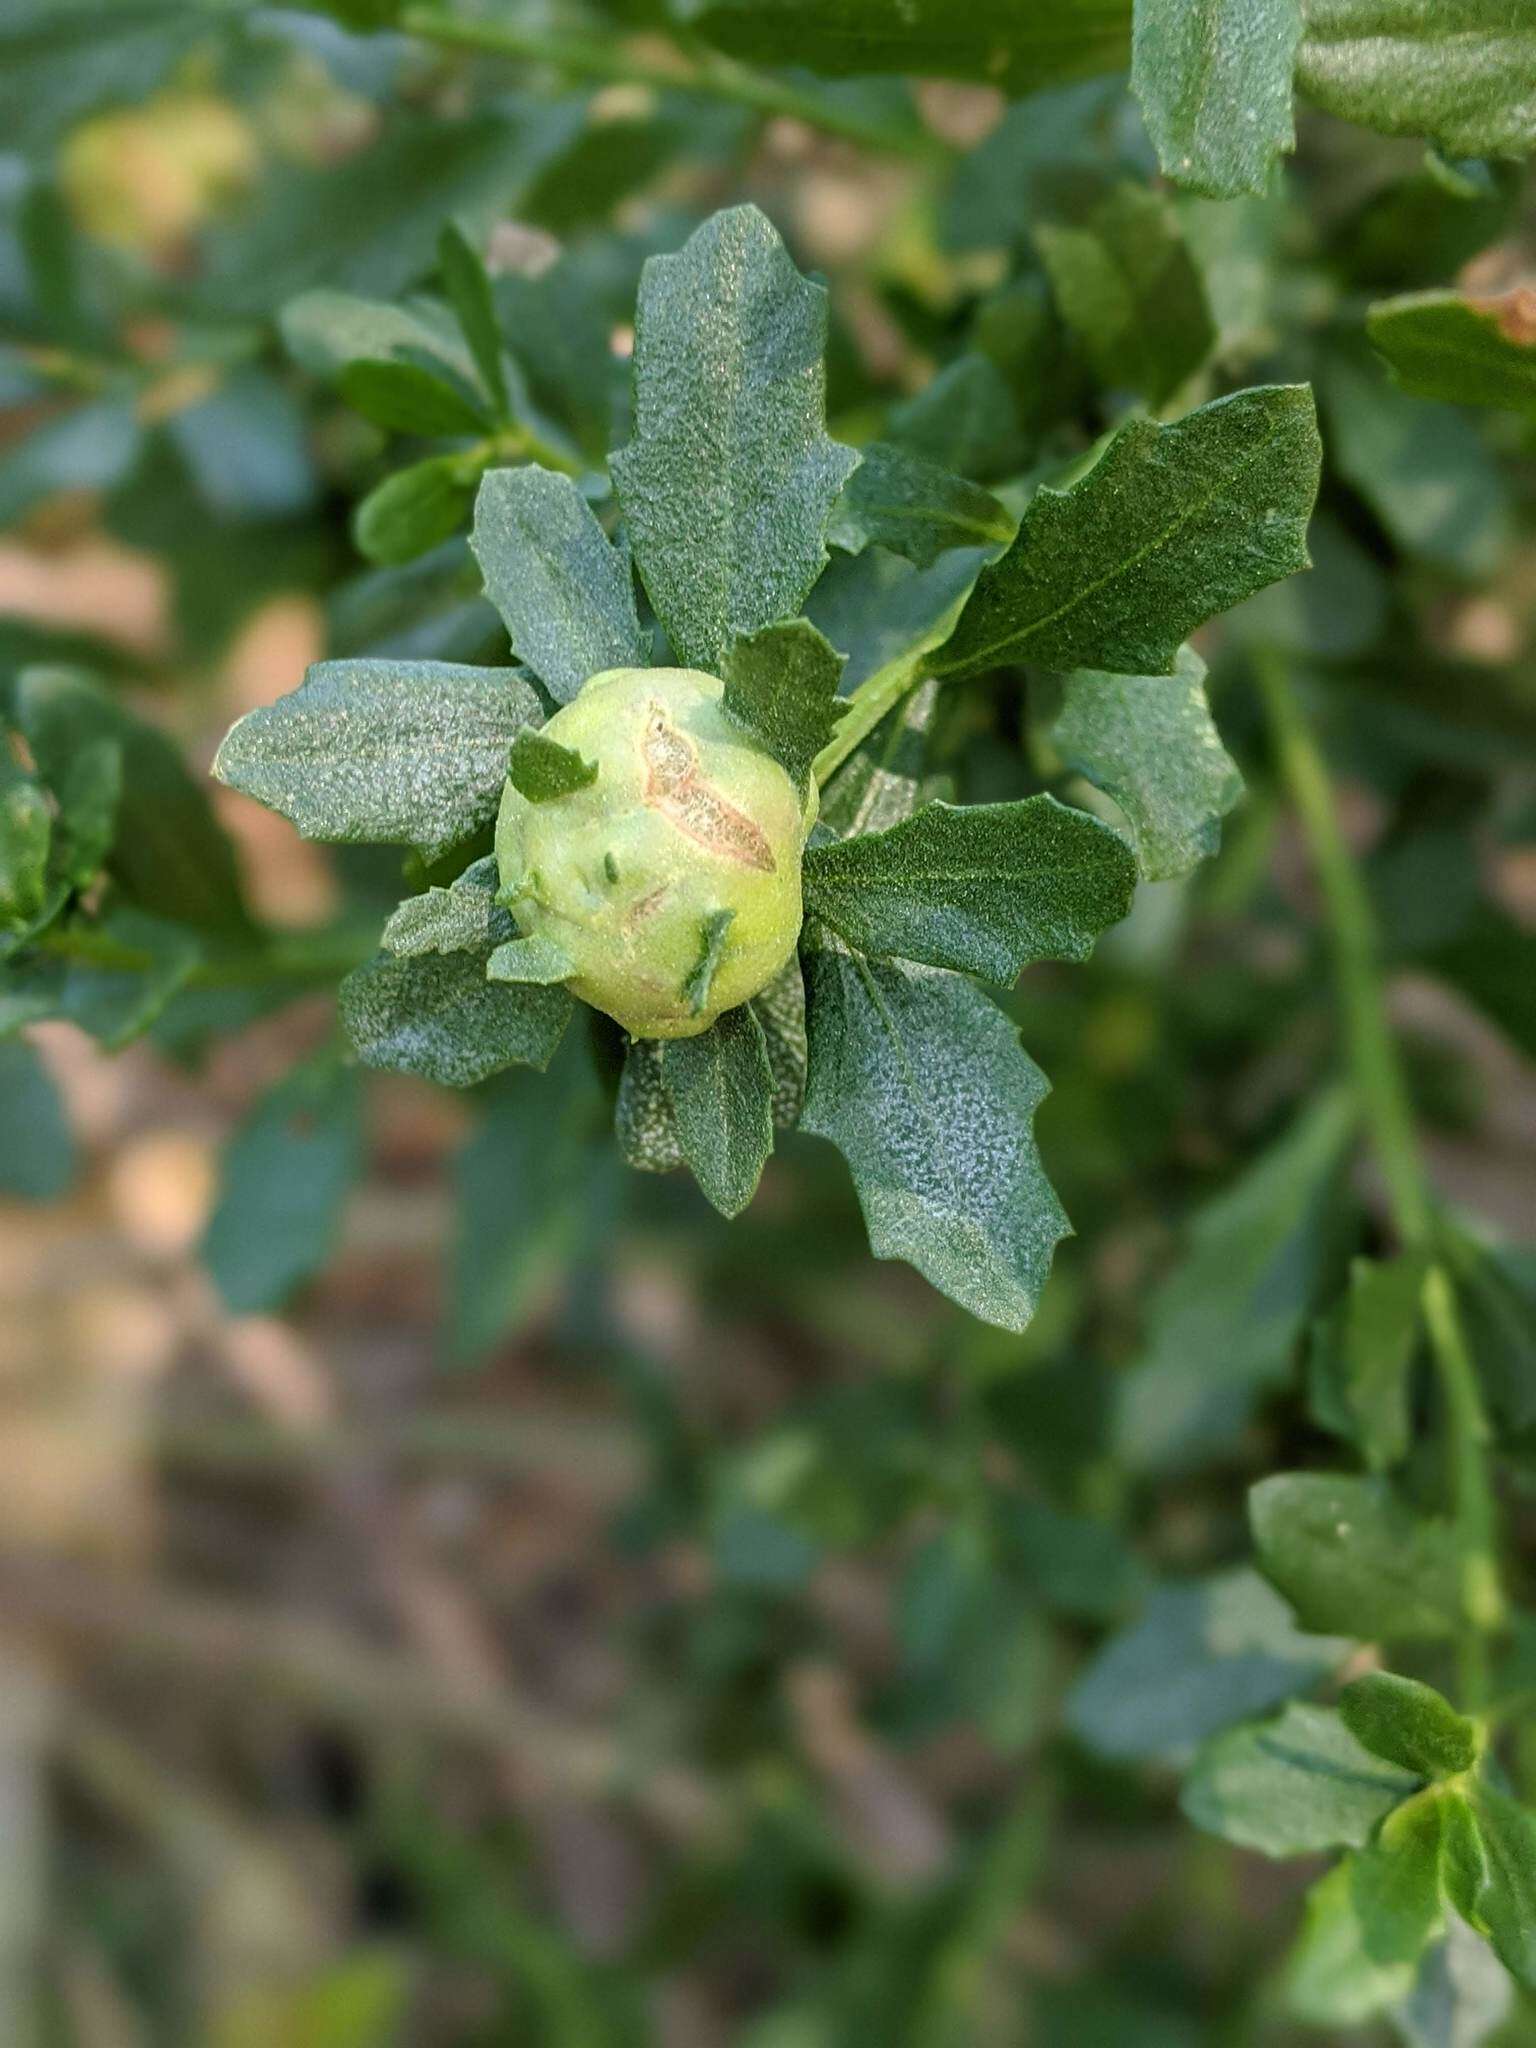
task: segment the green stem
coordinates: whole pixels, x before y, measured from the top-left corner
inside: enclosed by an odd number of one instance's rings
[[[498,19],[465,19],[432,6],[405,7],[398,22],[401,30],[426,41],[500,57],[544,63],[571,76],[648,86],[659,90],[690,92],[743,105],[766,115],[785,116],[868,149],[906,156],[948,154],[943,144],[919,124],[897,125],[870,119],[828,97],[794,87],[710,52],[692,60],[648,57],[619,40],[541,31]]]
[[[377,942],[377,924],[366,927],[333,927],[322,931],[266,935],[212,952],[195,965],[186,985],[205,988],[256,987],[271,980],[328,983],[351,971],[370,955]],[[111,971],[130,973],[148,972],[156,964],[149,953],[121,942],[107,932],[85,926],[62,926],[43,933],[33,943],[38,952]]]
[[[1371,1139],[1383,1175],[1394,1224],[1406,1247],[1431,1255],[1435,1247],[1435,1207],[1398,1048],[1389,1025],[1378,929],[1363,877],[1341,828],[1332,780],[1282,655],[1266,649],[1254,658],[1282,776],[1297,810],[1321,888],[1353,1074]],[[1452,1281],[1441,1262],[1430,1262],[1423,1287],[1425,1322],[1445,1410],[1451,1484],[1461,1560],[1463,1625],[1458,1643],[1463,1704],[1474,1711],[1487,1701],[1486,1637],[1502,1625],[1504,1610],[1497,1560],[1497,1516],[1488,1458],[1490,1436],[1474,1364],[1467,1345]]]
[[[834,736],[815,758],[811,769],[821,788],[873,730],[921,680],[920,658],[908,651],[869,676],[847,699],[848,708],[838,721]]]

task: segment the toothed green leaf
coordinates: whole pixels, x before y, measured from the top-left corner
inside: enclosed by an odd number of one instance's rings
[[[798,786],[803,785],[816,756],[828,742],[845,708],[837,694],[845,659],[808,620],[796,619],[777,622],[734,641],[724,661],[724,710],[782,764]]]
[[[584,758],[579,752],[550,739],[540,731],[526,729],[518,733],[508,756],[507,776],[519,793],[534,804],[555,800],[592,785],[598,777],[597,764]]]

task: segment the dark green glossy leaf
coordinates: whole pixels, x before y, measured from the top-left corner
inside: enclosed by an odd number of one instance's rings
[[[609,670],[647,666],[649,652],[638,622],[628,558],[609,543],[585,500],[568,477],[532,465],[488,471],[476,497],[472,545],[488,595],[505,620],[514,651],[562,704],[570,701],[590,677]]]
[[[725,658],[723,709],[786,769],[798,788],[804,785],[816,756],[832,737],[837,720],[846,708],[837,698],[845,660],[807,619],[780,621],[734,640]]]
[[[321,1268],[334,1246],[342,1209],[362,1166],[361,1087],[357,1069],[326,1057],[295,1069],[257,1101],[223,1154],[220,1191],[201,1252],[227,1308],[236,1315],[278,1309],[297,1286]]]
[[[438,261],[443,283],[485,389],[499,415],[505,416],[509,408],[509,395],[502,355],[502,343],[489,279],[478,251],[456,222],[444,225],[438,240]]]
[[[1529,287],[1478,300],[1453,291],[1423,292],[1383,302],[1371,308],[1366,325],[1371,342],[1386,359],[1399,386],[1415,396],[1454,403],[1507,407],[1536,417],[1536,292]]]
[[[1180,649],[1172,676],[1125,677],[1082,669],[1062,679],[1062,701],[1048,730],[1066,768],[1082,775],[1113,799],[1129,825],[1142,878],[1155,881],[1184,876],[1220,849],[1221,821],[1237,802],[1244,788],[1238,768],[1223,746],[1207,704],[1204,664],[1190,647]]]
[[[1478,1736],[1474,1724],[1456,1712],[1439,1692],[1422,1682],[1394,1673],[1379,1671],[1366,1674],[1345,1687],[1339,1699],[1339,1715],[1356,1739],[1374,1754],[1422,1777],[1450,1777],[1469,1769],[1478,1756]]]
[[[808,851],[804,865],[807,910],[859,952],[903,958],[981,976],[1007,986],[1030,964],[1045,959],[1085,960],[1102,932],[1127,914],[1134,891],[1137,865],[1123,838],[1098,820],[1041,795],[1013,803],[955,807],[941,802],[927,805],[901,824]]]
[[[349,405],[375,423],[396,432],[429,436],[471,436],[485,433],[486,420],[453,385],[419,363],[361,358],[346,363],[339,376],[339,389]]]
[[[1459,1557],[1455,1534],[1449,1523],[1417,1516],[1381,1480],[1317,1473],[1279,1473],[1260,1482],[1249,1493],[1250,1518],[1261,1566],[1310,1627],[1350,1630],[1364,1640],[1405,1641],[1443,1638],[1455,1633],[1461,1609]]]
[[[460,455],[441,455],[427,458],[389,475],[358,504],[353,519],[353,535],[360,552],[377,565],[397,565],[412,561],[459,531],[469,516],[478,468]]]
[[[709,1030],[693,1037],[659,1042],[658,1055],[662,1083],[669,1101],[679,1149],[709,1201],[725,1216],[736,1216],[750,1203],[772,1148],[773,1081],[763,1030],[749,1004],[725,1012]]]
[[[799,275],[774,228],[755,207],[743,206],[712,216],[677,255],[650,258],[641,283],[635,351],[636,435],[611,466],[646,590],[680,660],[718,674],[734,638],[795,614],[826,562],[825,533],[831,508],[858,458],[824,432],[826,293]]]
[[[1034,1313],[1055,1247],[1070,1228],[1042,1167],[1030,1126],[1049,1085],[1021,1048],[1015,1028],[979,990],[957,976],[889,961],[864,960],[831,943],[819,946],[806,958],[809,1069],[802,1127],[835,1143],[849,1163],[876,1257],[906,1259],[947,1296],[995,1326],[1022,1331]]]
[[[1027,661],[1064,670],[1087,667],[1131,674],[1171,674],[1181,644],[1196,625],[1307,563],[1305,532],[1317,486],[1320,450],[1311,392],[1300,386],[1254,388],[1207,404],[1171,426],[1135,419],[1116,432],[1093,467],[1065,491],[1042,486],[1027,508],[1016,540],[1000,561],[984,569],[950,639],[932,660],[938,673],[969,674],[1003,663]]]
[[[1298,52],[1297,83],[1312,100],[1332,113],[1388,134],[1425,137],[1451,157],[1523,155],[1536,146],[1536,98],[1530,86],[1536,75],[1536,22],[1523,5],[1504,0],[1331,0],[1305,0],[1306,31]]]
[[[1196,1824],[1238,1845],[1281,1858],[1341,1847],[1363,1847],[1386,1815],[1421,1786],[1422,1775],[1386,1764],[1355,1738],[1336,1711],[1293,1701],[1276,1719],[1237,1727],[1217,1737],[1201,1751],[1180,1795],[1183,1812]]]
[[[1315,1685],[1342,1662],[1352,1646],[1344,1640],[1301,1633],[1284,1601],[1252,1571],[1236,1570],[1204,1580],[1158,1587],[1135,1622],[1109,1640],[1090,1661],[1067,1700],[1067,1725],[1091,1750],[1113,1759],[1182,1762],[1206,1739]]]
[[[1440,1929],[1442,1915],[1439,1870],[1441,1823],[1439,1796],[1432,1791],[1416,1796],[1387,1817],[1374,1844],[1349,1856],[1310,1890],[1301,1935],[1290,1962],[1287,1983],[1289,2003],[1298,2016],[1315,2025],[1357,2025],[1409,1994],[1423,1953]]]
[[[76,1171],[76,1151],[65,1110],[49,1072],[33,1047],[19,1036],[0,1039],[0,1194],[29,1201],[51,1201],[66,1193]]]
[[[528,801],[536,803],[555,800],[592,785],[597,780],[598,764],[587,760],[577,751],[549,739],[541,732],[525,728],[517,734],[508,757],[507,778]]]
[[[1536,1814],[1481,1777],[1469,1785],[1464,1797],[1452,1796],[1448,1802],[1448,1887],[1459,1911],[1491,1944],[1509,1972],[1528,1989],[1536,1988]]]
[[[1035,223],[1034,238],[1062,316],[1077,337],[1102,384],[1139,393],[1155,408],[1161,407],[1200,369],[1217,340],[1202,281],[1187,247],[1172,200],[1129,180],[1110,181],[1086,175],[1057,181],[1049,210]]]
[[[298,690],[243,717],[225,738],[213,766],[218,778],[285,815],[306,836],[323,840],[413,844],[431,852],[447,849],[493,817],[504,781],[508,749],[519,731],[542,716],[535,692],[518,671],[443,663],[354,660],[315,664]]]
[[[1292,71],[1302,31],[1301,0],[1140,0],[1135,10],[1131,81],[1165,174],[1181,185],[1218,199],[1266,192],[1280,156],[1293,148]]]
[[[878,442],[867,447],[835,506],[826,538],[834,546],[856,554],[869,545],[880,545],[924,568],[949,548],[1009,541],[1016,522],[990,492],[917,453],[890,443]]]
[[[46,878],[53,827],[52,814],[42,787],[13,762],[4,730],[0,727],[0,929],[29,927],[43,907],[46,894]]]
[[[704,1011],[722,958],[727,936],[735,918],[735,911],[728,909],[714,911],[701,922],[698,960],[683,981],[682,991],[695,1017]]]

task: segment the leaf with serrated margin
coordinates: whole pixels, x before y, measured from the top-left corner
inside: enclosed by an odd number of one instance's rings
[[[1452,291],[1429,291],[1380,302],[1369,310],[1366,326],[1370,341],[1385,358],[1399,387],[1415,396],[1453,403],[1510,408],[1536,418],[1536,288],[1528,285],[1495,296],[1474,298]]]
[[[658,1059],[681,1153],[711,1205],[729,1218],[739,1214],[751,1201],[772,1148],[773,1081],[762,1027],[748,1005],[726,1011],[709,1030],[692,1037],[658,1042]]]
[[[527,801],[537,803],[556,800],[590,786],[597,780],[597,764],[584,758],[578,751],[551,740],[541,731],[526,729],[517,734],[508,758],[507,778]]]
[[[571,701],[589,677],[609,670],[647,666],[650,655],[639,625],[628,559],[609,541],[571,478],[535,465],[489,470],[479,485],[471,543],[489,596],[506,623],[514,652],[562,704]]]
[[[1143,879],[1162,880],[1186,875],[1220,848],[1221,821],[1237,802],[1244,788],[1239,770],[1223,746],[1207,705],[1205,664],[1191,648],[1180,648],[1173,675],[1128,677],[1082,669],[1061,679],[1061,704],[1048,731],[1064,765],[1110,796],[1129,825]]]
[[[1180,645],[1195,627],[1268,584],[1307,566],[1306,529],[1318,483],[1321,451],[1311,390],[1302,385],[1252,388],[1209,403],[1171,425],[1135,418],[1116,432],[1093,467],[1066,490],[1042,487],[1030,503],[1011,549],[982,572],[949,640],[930,658],[936,674],[971,674],[1004,663],[1030,662],[1063,670],[1088,667],[1135,675],[1172,673]]]
[[[1226,198],[1267,192],[1279,157],[1295,147],[1292,74],[1303,25],[1301,0],[1138,0],[1134,11],[1132,85],[1164,173],[1178,184],[1208,197]]]
[[[798,1123],[804,1096],[808,1053],[804,985],[799,958],[793,954],[778,976],[750,1004],[763,1030],[773,1086],[773,1121],[776,1129],[794,1128]]]
[[[547,985],[566,981],[576,972],[575,965],[553,940],[541,935],[512,938],[496,946],[487,964],[487,977],[493,981]]]
[[[794,615],[828,560],[824,537],[831,508],[858,459],[825,432],[826,293],[799,275],[774,227],[750,204],[717,214],[697,230],[679,254],[649,258],[641,279],[635,346],[636,436],[611,462],[612,474],[650,600],[681,662],[719,674],[733,638]]]
[[[1297,54],[1296,82],[1301,90],[1326,111],[1386,134],[1425,138],[1451,157],[1525,155],[1536,146],[1536,16],[1519,0],[1307,0],[1305,33]]]
[[[340,987],[341,1020],[360,1058],[368,1065],[411,1074],[448,1086],[469,1087],[510,1065],[548,1066],[572,1012],[573,1000],[565,988],[493,983],[486,979],[486,955],[468,951],[401,959],[382,953],[347,977]],[[514,934],[508,917],[505,934]]]
[[[867,447],[834,508],[827,535],[830,544],[852,554],[877,544],[925,568],[949,548],[1008,542],[1017,524],[993,493],[920,454],[891,443],[877,442]]]
[[[454,845],[494,815],[504,780],[508,750],[519,730],[542,719],[537,695],[521,672],[430,661],[379,661],[364,658],[315,664],[298,690],[248,714],[233,727],[220,748],[212,770],[219,779],[285,815],[305,837],[328,841],[414,844],[431,855]]]
[[[1054,1249],[1070,1227],[1040,1162],[1030,1124],[1049,1084],[1021,1048],[1016,1030],[983,993],[959,976],[896,962],[860,959],[836,944],[814,945],[805,959],[810,1054],[802,1127],[835,1143],[849,1162],[876,1257],[906,1259],[951,1299],[994,1326],[1022,1331],[1034,1313]]]
[[[827,744],[846,706],[837,696],[845,660],[807,619],[795,619],[776,622],[754,633],[736,638],[725,658],[723,710],[785,768],[798,788],[803,787],[817,753]]]
[[[1448,1521],[1418,1515],[1382,1481],[1338,1474],[1278,1472],[1249,1490],[1249,1515],[1260,1566],[1309,1627],[1347,1630],[1365,1640],[1390,1641],[1440,1640],[1455,1635],[1461,1617],[1461,1567],[1456,1533]]]
[[[1121,836],[1099,820],[1043,794],[1016,802],[959,807],[930,803],[901,824],[808,851],[803,864],[806,908],[859,952],[896,957],[978,975],[1008,987],[1033,961],[1086,959],[1101,932],[1128,914],[1137,878],[1135,857]]]
[[[402,958],[476,950],[483,953],[493,944],[492,923],[498,912],[494,895],[498,880],[493,856],[475,863],[448,888],[434,887],[401,903],[386,923],[380,940],[383,949]]]
[[[1363,1847],[1388,1812],[1420,1788],[1422,1777],[1383,1761],[1358,1742],[1335,1711],[1294,1701],[1275,1720],[1242,1725],[1218,1736],[1201,1750],[1183,1787],[1180,1803],[1184,1814],[1197,1825],[1237,1845],[1276,1858],[1316,1853],[1334,1847]]]

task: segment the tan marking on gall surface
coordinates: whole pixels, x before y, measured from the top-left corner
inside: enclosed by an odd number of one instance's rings
[[[645,802],[709,852],[766,873],[776,872],[774,853],[764,833],[750,817],[727,801],[698,772],[698,753],[692,742],[671,723],[663,706],[653,702],[641,745],[646,771]]]

